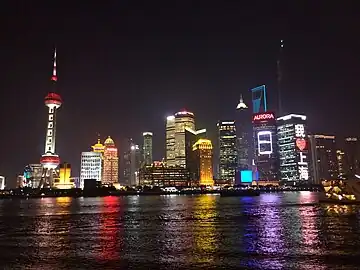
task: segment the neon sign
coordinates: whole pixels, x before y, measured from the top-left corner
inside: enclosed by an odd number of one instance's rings
[[[253,116],[253,121],[269,120],[274,119],[275,119],[275,117],[273,113],[263,113],[261,114],[257,114]]]
[[[307,144],[306,139],[305,128],[303,124],[297,124],[294,126],[295,130],[295,144],[297,148],[299,151],[299,158],[298,167],[299,179],[302,180],[308,180],[309,178],[308,162],[306,162],[307,157],[303,151],[306,149]]]
[[[272,133],[269,131],[260,131],[257,133],[258,149],[258,153],[261,155],[268,155],[273,153],[272,140]]]

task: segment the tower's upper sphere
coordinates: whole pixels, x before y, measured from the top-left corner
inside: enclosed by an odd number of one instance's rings
[[[58,108],[59,107],[62,105],[62,100],[60,96],[60,95],[51,92],[51,93],[48,94],[45,98],[45,105],[48,106],[50,105],[55,106]]]

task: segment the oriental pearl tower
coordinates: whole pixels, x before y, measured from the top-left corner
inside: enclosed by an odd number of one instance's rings
[[[59,94],[54,91],[47,94],[44,100],[45,105],[48,109],[47,128],[46,127],[45,146],[44,153],[39,160],[43,167],[42,179],[40,183],[39,188],[48,187],[52,187],[53,185],[54,174],[56,174],[55,170],[60,163],[60,159],[55,151],[56,129],[56,111],[62,104],[62,100]],[[54,90],[57,81],[56,64],[56,48],[54,54],[53,71],[51,79],[54,86]]]

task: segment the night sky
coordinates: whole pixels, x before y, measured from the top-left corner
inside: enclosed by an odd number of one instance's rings
[[[77,175],[80,163],[80,153],[87,150],[96,141],[98,132],[104,138],[110,134],[119,147],[120,155],[125,151],[124,146],[127,138],[131,137],[140,144],[142,131],[152,131],[154,135],[154,158],[159,159],[164,156],[165,140],[165,117],[183,108],[195,112],[197,128],[208,128],[212,139],[216,138],[216,122],[220,119],[233,119],[237,117],[236,106],[241,93],[249,104],[250,88],[263,84],[267,85],[270,110],[276,106],[276,63],[281,38],[285,43],[283,69],[283,106],[285,112],[302,113],[308,115],[310,131],[316,133],[329,133],[339,135],[360,135],[358,116],[359,92],[358,80],[360,69],[360,18],[355,1],[338,1],[334,6],[328,1],[128,1],[88,1],[81,5],[73,2],[68,6],[50,0],[46,5],[22,4],[2,5],[0,17],[6,20],[1,23],[0,62],[1,69],[0,86],[1,137],[0,175],[5,175],[11,182],[27,163],[37,163],[44,150],[45,131],[47,112],[42,99],[51,89],[51,80],[53,49],[57,46],[58,74],[58,91],[65,102],[58,112],[57,137],[57,151],[63,161],[71,163]]]

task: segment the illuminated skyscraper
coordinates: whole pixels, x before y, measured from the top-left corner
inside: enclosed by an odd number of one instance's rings
[[[265,112],[267,112],[267,104],[266,89],[265,85],[261,85],[263,86],[259,86],[252,89],[251,90],[252,95],[253,111],[254,114]]]
[[[346,174],[349,179],[353,178],[355,175],[360,173],[360,140],[356,137],[346,137],[344,141],[343,140],[344,148],[345,158],[347,166],[346,165],[345,172]]]
[[[0,176],[0,190],[4,190],[5,188],[5,177],[4,176]]]
[[[70,164],[66,163],[62,163],[61,165],[60,163],[59,176],[59,177],[54,179],[56,180],[54,182],[54,187],[58,189],[70,189],[75,187],[74,178],[71,178],[71,168]]]
[[[306,115],[290,114],[285,116],[277,118],[277,135],[278,147],[280,163],[279,162],[280,172],[280,179],[283,183],[292,185],[300,182],[307,183],[310,179],[309,166],[311,154],[309,150],[306,120]]]
[[[194,114],[190,112],[184,111],[180,111],[182,112],[177,112],[175,115],[175,166],[186,167],[186,150],[185,133],[185,129],[187,128],[195,131],[195,125]]]
[[[57,93],[51,92],[45,97],[45,104],[48,109],[47,126],[45,145],[44,153],[41,158],[40,161],[43,167],[42,180],[40,183],[40,187],[52,187],[53,183],[54,174],[56,174],[55,170],[60,163],[60,159],[55,150],[56,130],[56,111],[62,104],[62,99]],[[53,69],[53,73],[51,79],[54,85],[57,81],[56,64],[56,49],[54,55]]]
[[[312,161],[312,167],[314,178],[314,183],[320,184],[323,179],[328,180],[337,179],[339,174],[337,161],[335,136],[329,135],[318,134],[309,136],[311,149]]]
[[[219,179],[229,181],[230,185],[235,183],[235,177],[237,166],[237,155],[236,130],[235,121],[222,121],[217,123],[218,131],[218,136],[219,158]]]
[[[196,156],[194,150],[193,152],[193,147],[196,142],[201,139],[205,139],[206,137],[206,129],[202,129],[197,131],[195,131],[189,128],[185,128],[185,168],[189,171],[190,179],[191,183],[196,185],[199,179],[198,170],[198,159]]]
[[[256,167],[257,172],[258,180],[270,181],[279,180],[278,175],[279,166],[278,165],[278,155],[277,136],[277,132],[275,114],[272,112],[266,112],[264,113],[259,113],[253,114],[253,123],[254,155],[254,163]]]
[[[149,132],[144,132],[143,135],[143,155],[144,165],[147,166],[152,164],[153,160],[152,154],[153,152],[152,142],[153,138],[153,133]]]
[[[193,146],[193,150],[195,153],[196,158],[197,162],[197,172],[199,183],[199,185],[208,186],[212,186],[214,185],[213,174],[213,166],[212,168],[213,160],[213,147],[211,141],[207,139],[199,139]]]
[[[236,124],[237,138],[238,163],[239,170],[248,170],[251,166],[251,157],[250,153],[251,145],[250,147],[251,121],[251,112],[248,107],[244,102],[242,95],[241,94],[239,103],[236,108],[238,112]]]
[[[142,157],[139,145],[135,144],[131,139],[130,141],[128,150],[124,153],[124,155],[123,162],[124,160],[123,169],[123,179],[122,184],[125,185],[130,186],[134,186],[139,185],[139,171],[141,167],[142,161]]]
[[[81,157],[81,162],[80,179],[80,183],[84,183],[85,178],[86,179],[94,179],[99,182],[102,180],[102,156],[101,152],[82,152]]]
[[[93,152],[100,153],[102,157],[103,155],[105,150],[105,146],[100,142],[100,139],[98,139],[97,143],[92,146],[91,147]]]
[[[110,136],[105,140],[104,144],[105,148],[104,152],[103,167],[103,171],[102,184],[107,185],[112,185],[119,182],[118,173],[118,150],[115,145],[114,141],[112,140]]]
[[[172,116],[168,116],[166,122],[166,162],[168,167],[172,167],[175,166],[175,116],[171,115]]]

